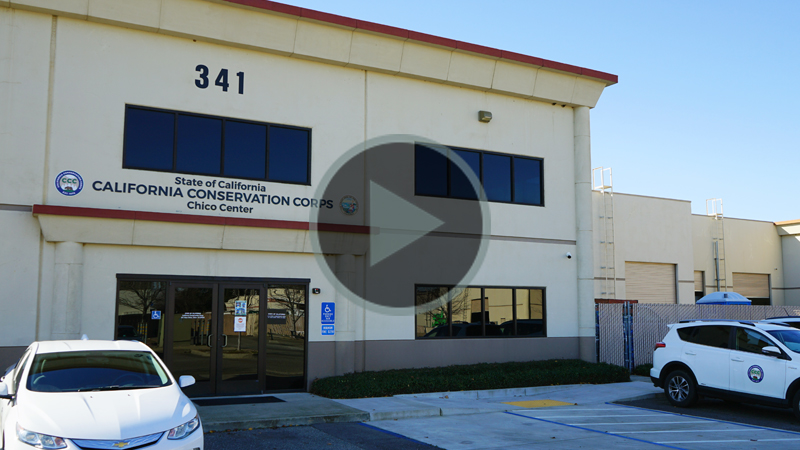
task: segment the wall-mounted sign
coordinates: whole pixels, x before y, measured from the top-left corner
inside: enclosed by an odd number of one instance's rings
[[[335,324],[335,302],[321,302],[321,324]]]
[[[185,207],[190,210],[203,211],[237,212],[251,214],[264,207],[290,207],[332,209],[335,202],[331,200],[270,194],[268,184],[253,181],[248,183],[221,179],[210,179],[188,178],[176,176],[173,185],[165,184],[158,185],[104,180],[96,180],[90,183],[93,190],[100,193],[135,194],[142,196],[152,196],[178,198],[188,200]],[[74,171],[64,171],[56,180],[56,186],[63,195],[76,195],[83,187],[83,179]],[[59,185],[61,176],[65,176],[63,190]]]
[[[63,171],[58,174],[55,180],[55,188],[62,194],[68,196],[73,196],[79,194],[83,188],[84,183],[82,178],[76,171]]]
[[[153,310],[152,312],[151,310],[151,320],[160,320],[161,318],[161,311],[157,310]]]
[[[334,329],[335,325],[322,325],[321,328],[321,334],[324,335],[332,335],[336,334]]]

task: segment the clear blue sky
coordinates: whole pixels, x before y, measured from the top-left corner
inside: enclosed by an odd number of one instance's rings
[[[605,90],[592,114],[592,165],[613,167],[615,192],[691,200],[693,213],[705,214],[705,198],[722,197],[727,217],[774,221],[800,219],[800,1],[648,1],[644,2],[586,1],[536,1],[408,0],[389,2],[357,0],[284,0],[285,3],[502,49],[616,74],[620,83]]]

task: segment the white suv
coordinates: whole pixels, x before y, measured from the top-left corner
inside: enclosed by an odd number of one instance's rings
[[[655,386],[663,388],[668,399],[673,405],[683,407],[693,404],[699,395],[749,403],[754,403],[793,408],[796,417],[800,420],[800,331],[784,324],[740,321],[709,320],[705,321],[687,321],[669,325],[669,331],[662,341],[656,344],[650,376]]]

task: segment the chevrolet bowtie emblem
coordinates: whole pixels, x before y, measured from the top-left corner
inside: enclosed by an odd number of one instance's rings
[[[121,441],[114,444],[113,445],[113,446],[121,449],[129,445],[129,442],[127,442]]]

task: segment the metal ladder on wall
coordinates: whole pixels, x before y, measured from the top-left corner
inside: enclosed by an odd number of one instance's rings
[[[592,170],[592,189],[601,193],[602,207],[599,212],[600,224],[600,275],[603,285],[601,291],[601,297],[607,299],[616,299],[616,264],[614,242],[615,242],[613,185],[612,168],[599,167]]]
[[[718,198],[706,199],[706,214],[714,218],[714,222],[712,232],[712,252],[715,262],[715,278],[717,291],[727,291],[725,255],[724,226],[723,206],[722,199]]]

